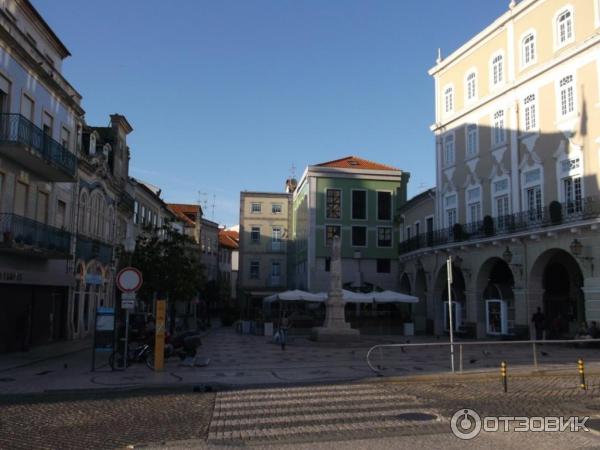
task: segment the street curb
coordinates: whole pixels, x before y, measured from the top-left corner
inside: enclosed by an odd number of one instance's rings
[[[499,368],[498,371],[452,373],[448,372],[432,374],[382,377],[378,377],[371,380],[365,380],[365,382],[380,383],[395,383],[409,382],[416,383],[420,382],[441,381],[481,380],[496,380],[500,378]],[[572,369],[515,369],[507,374],[509,378],[528,378],[551,377],[570,377],[568,376],[578,377],[579,374],[576,367]],[[600,368],[586,370],[586,375],[600,375]]]

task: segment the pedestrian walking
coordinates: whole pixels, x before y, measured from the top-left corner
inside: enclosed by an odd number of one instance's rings
[[[281,345],[282,350],[285,350],[285,346],[286,344],[289,325],[290,325],[289,320],[286,313],[284,312],[280,320],[279,331],[279,337]]]
[[[536,340],[542,340],[543,338],[543,334],[545,322],[545,317],[543,313],[542,312],[540,307],[538,307],[536,313],[532,316],[532,320],[531,320],[534,324],[535,329],[536,333]]]

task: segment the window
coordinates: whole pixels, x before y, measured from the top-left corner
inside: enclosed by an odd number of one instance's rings
[[[446,227],[450,228],[457,223],[457,197],[455,193],[450,195],[446,196],[445,200],[446,220]]]
[[[331,219],[341,219],[341,191],[338,189],[327,189],[326,194],[326,218]]]
[[[330,257],[326,257],[325,260],[325,272],[330,272],[331,266],[331,259]]]
[[[342,237],[341,236],[341,227],[338,225],[326,225],[325,230],[325,234],[326,246],[330,246],[333,240],[334,236]]]
[[[352,220],[367,220],[367,191],[361,190],[352,190]]]
[[[525,197],[525,206],[528,213],[529,220],[533,221],[540,220],[542,216],[542,193],[540,184],[532,187],[526,188]]]
[[[476,74],[475,72],[471,72],[467,77],[466,84],[467,101],[474,100],[476,97]]]
[[[64,127],[62,127],[61,130],[61,144],[64,148],[68,150],[69,149],[70,137],[70,131]]]
[[[260,266],[259,261],[251,261],[250,264],[250,278],[253,279],[257,279],[259,278],[260,270]]]
[[[571,41],[573,37],[573,32],[572,15],[570,10],[566,10],[559,14],[557,21],[557,36],[558,46],[564,45]]]
[[[496,197],[495,202],[497,220],[498,228],[503,230],[508,224],[508,217],[510,213],[509,204],[509,198],[507,194]]]
[[[281,249],[282,231],[281,227],[273,227],[272,230],[272,243],[271,241],[273,251],[280,251]]]
[[[454,140],[454,135],[450,134],[444,138],[444,162],[446,166],[454,165],[455,161]]]
[[[367,228],[364,226],[352,226],[352,246],[357,247],[365,247],[367,243]]]
[[[473,124],[469,124],[466,128],[467,139],[466,152],[468,156],[475,156],[478,152],[477,138],[478,132],[477,125]]]
[[[492,61],[492,77],[493,85],[497,85],[503,82],[503,56],[500,54],[494,57]]]
[[[392,247],[392,227],[378,227],[377,232],[377,240],[378,238],[377,245],[379,247],[388,247],[386,248]],[[418,235],[418,230],[417,233]]]
[[[444,92],[445,106],[445,112],[448,113],[453,111],[453,88],[451,87],[447,87]]]
[[[411,228],[412,227],[408,226],[406,228],[406,235],[405,239],[408,240],[411,238]]]
[[[261,213],[261,203],[252,203],[251,206],[251,213],[253,214],[257,214]]]
[[[391,192],[377,192],[377,219],[381,221],[387,221],[392,220],[392,196]]]
[[[281,263],[279,262],[272,262],[271,265],[271,285],[273,286],[277,286],[281,284]]]
[[[569,75],[560,80],[559,84],[560,94],[559,92],[560,110],[560,116],[566,116],[574,112],[574,89],[573,76]]]
[[[525,131],[532,131],[537,128],[536,109],[536,98],[534,94],[531,94],[524,99],[524,111],[523,118],[524,122],[523,126]]]
[[[282,205],[280,204],[272,204],[272,214],[280,214],[282,211]]]
[[[471,224],[475,224],[482,220],[481,205],[481,188],[478,186],[467,190],[467,222]]]
[[[48,204],[49,196],[47,192],[38,191],[36,210],[36,221],[42,223],[46,223],[48,214]]]
[[[58,200],[57,205],[57,210],[55,218],[55,225],[57,228],[64,229],[66,224],[66,204],[64,201]]]
[[[15,190],[14,201],[14,212],[16,215],[25,216],[27,211],[28,197],[28,193],[29,187],[27,184],[17,181]]]
[[[138,224],[139,222],[139,204],[137,200],[135,201],[134,202],[134,215],[133,220],[135,224]]]
[[[522,66],[526,66],[533,63],[535,60],[536,53],[535,46],[535,37],[533,33],[529,33],[523,40],[522,43]]]
[[[30,121],[34,121],[35,102],[29,96],[24,94],[21,100],[21,115]]]
[[[420,232],[420,222],[416,221],[414,225],[415,232],[415,236],[419,236]]]
[[[260,241],[260,227],[251,227],[251,242],[254,243],[259,243]]]
[[[391,271],[391,260],[389,259],[377,259],[377,273],[390,273]]]
[[[582,210],[582,192],[581,177],[567,177],[562,180],[563,186],[563,198],[566,204],[566,210],[568,214],[580,213]]]
[[[499,110],[494,113],[493,120],[494,127],[493,134],[493,144],[496,145],[503,144],[505,141],[504,118],[504,110]]]

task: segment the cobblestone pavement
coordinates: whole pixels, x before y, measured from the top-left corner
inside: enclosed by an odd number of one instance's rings
[[[160,442],[164,440],[206,439],[215,394],[209,393],[193,393],[189,390],[185,393],[153,392],[105,393],[72,393],[0,397],[0,449],[79,449],[102,449],[123,448],[129,445],[147,442]]]
[[[587,391],[579,389],[577,376],[509,376],[509,393],[504,393],[498,378],[468,376],[462,377],[437,376],[418,381],[403,381],[399,379],[385,379],[376,382],[348,383],[222,391],[217,393],[170,392],[163,390],[131,392],[75,392],[0,397],[0,449],[92,449],[123,448],[129,445],[156,448],[220,448],[250,446],[262,448],[378,448],[414,448],[419,441],[425,447],[468,448],[479,442],[485,448],[506,448],[519,445],[521,449],[550,448],[600,448],[600,438],[593,432],[563,433],[554,437],[547,433],[530,433],[519,439],[512,433],[483,433],[468,445],[451,435],[449,423],[451,415],[459,409],[472,408],[481,415],[526,416],[583,416],[600,417],[600,376],[589,376]]]

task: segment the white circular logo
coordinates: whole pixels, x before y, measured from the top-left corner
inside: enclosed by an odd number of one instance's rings
[[[470,409],[460,409],[453,414],[451,421],[451,428],[454,435],[459,438],[465,440],[469,440],[474,438],[480,433],[482,426],[482,422],[478,413]]]

